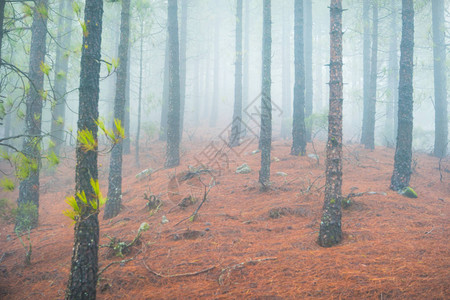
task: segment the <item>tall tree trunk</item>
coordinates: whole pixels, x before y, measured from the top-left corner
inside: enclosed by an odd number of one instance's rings
[[[140,160],[139,156],[140,148],[140,139],[141,121],[141,117],[142,95],[142,91],[143,69],[143,51],[144,29],[144,22],[145,21],[141,20],[140,29],[140,53],[139,66],[140,64],[139,71],[139,85],[138,108],[138,115],[137,128],[135,146],[135,152],[136,166],[140,168]]]
[[[371,71],[369,87],[370,87],[369,94],[368,108],[367,121],[367,130],[365,146],[366,149],[375,149],[375,124],[376,112],[377,75],[377,65],[378,43],[378,5],[377,0],[373,0],[372,5],[373,9],[372,32],[371,67],[370,69]]]
[[[194,97],[194,125],[197,126],[199,125],[199,121],[200,117],[199,118],[200,104],[200,83],[201,79],[200,68],[200,56],[201,55],[197,54],[198,55],[196,59],[195,58],[194,69],[195,78],[194,83],[194,93],[193,91]]]
[[[313,44],[312,35],[312,0],[304,0],[304,41],[305,73],[305,117],[308,121],[308,126],[306,126],[306,141],[311,141],[312,131],[312,124],[311,116],[313,112],[313,88],[312,53],[312,42]]]
[[[413,115],[413,65],[414,43],[414,9],[413,0],[402,0],[402,34],[400,50],[401,52],[400,63],[399,86],[398,123],[398,127],[396,148],[394,160],[394,170],[392,175],[390,188],[397,191],[409,186],[411,173],[412,147]]]
[[[4,12],[6,1],[4,0],[0,0],[0,68],[2,64],[2,50],[1,52],[3,37],[3,28],[4,16]],[[10,117],[9,119],[7,114],[6,119],[4,131],[4,135],[5,137],[9,137],[9,133]],[[3,125],[3,117],[4,116],[0,115],[0,125]],[[1,82],[0,85],[0,93],[3,91],[1,87]],[[3,103],[3,100],[0,99],[0,103]]]
[[[271,92],[271,46],[272,42],[271,25],[271,0],[263,0],[263,31],[262,54],[262,78],[261,109],[261,125],[260,138],[261,160],[261,168],[259,172],[259,180],[262,190],[266,190],[269,186],[270,174],[270,165],[272,133],[272,115]]]
[[[125,93],[125,102],[124,115],[122,123],[124,128],[125,133],[125,137],[123,140],[123,154],[131,154],[131,136],[130,129],[131,123],[130,112],[131,114],[130,107],[130,95],[131,91],[130,86],[131,74],[130,70],[131,62],[131,56],[130,43],[128,42],[128,54],[126,74]],[[117,82],[116,85],[117,87]]]
[[[432,0],[433,41],[434,73],[435,109],[435,138],[433,155],[437,157],[444,157],[447,153],[447,147],[449,142],[448,135],[448,121],[447,98],[446,56],[445,33],[445,22],[444,13],[445,9],[443,0]]]
[[[180,79],[180,141],[182,138],[184,126],[185,103],[186,85],[186,58],[187,36],[187,26],[188,4],[188,0],[181,0],[181,13],[180,36],[180,44],[179,49],[180,53],[180,57],[179,61],[180,65],[179,69],[180,75],[179,73]]]
[[[59,15],[57,37],[56,60],[55,67],[54,88],[54,92],[56,104],[53,109],[52,117],[51,130],[52,139],[55,145],[54,150],[55,154],[59,155],[61,147],[64,143],[64,132],[65,116],[66,98],[67,78],[69,58],[68,51],[63,48],[70,48],[72,25],[72,13],[73,11],[70,0],[62,0],[59,5]]]
[[[291,155],[304,155],[306,151],[306,139],[305,116],[305,76],[304,53],[304,46],[303,37],[304,33],[303,28],[303,0],[295,0],[295,8],[294,15],[295,19],[294,24],[294,33],[295,71],[294,96],[293,121],[293,127],[292,132],[293,138],[293,142],[291,150]]]
[[[249,60],[249,55],[250,47],[249,49],[250,39],[250,10],[249,5],[251,0],[244,0],[243,3],[244,7],[243,10],[244,26],[243,31],[244,29],[243,48],[243,67],[242,90],[242,106],[244,110],[249,102],[250,79]],[[241,137],[245,137],[247,133],[246,126],[241,126]],[[242,120],[245,124],[248,120],[247,114],[243,114]]]
[[[168,24],[169,46],[169,85],[167,135],[167,142],[165,167],[169,168],[171,167],[178,166],[180,161],[179,153],[180,139],[180,97],[179,56],[179,44],[178,29],[177,10],[178,12],[177,0],[168,0]]]
[[[282,107],[283,113],[281,123],[281,134],[282,138],[288,138],[289,134],[290,134],[289,129],[289,122],[291,114],[292,99],[291,86],[291,64],[290,53],[291,45],[290,41],[291,25],[290,11],[287,5],[283,5],[283,13],[282,36],[282,102]]]
[[[342,238],[341,220],[342,180],[342,116],[343,98],[342,51],[343,47],[342,42],[342,4],[341,0],[331,0],[330,9],[330,84],[329,116],[326,167],[326,174],[325,197],[321,222],[320,227],[318,243],[323,247],[330,247],[340,242]]]
[[[129,46],[130,24],[130,0],[122,0],[121,19],[120,40],[118,53],[120,63],[117,72],[117,79],[114,108],[114,118],[113,127],[117,137],[119,130],[115,126],[116,120],[121,122],[122,127],[124,123],[126,95],[127,90],[126,88],[129,66]],[[122,179],[123,141],[121,137],[119,137],[119,142],[115,144],[111,151],[108,184],[108,200],[105,208],[104,219],[109,219],[118,215],[121,209],[122,191]]]
[[[169,37],[168,33],[166,37],[165,50],[165,57],[164,72],[162,101],[161,118],[159,136],[159,141],[167,141],[167,120],[168,114],[169,98],[168,100],[169,94],[169,56],[170,52],[169,45]]]
[[[397,123],[397,113],[398,93],[397,89],[398,79],[398,58],[397,35],[397,0],[391,0],[391,33],[389,53],[389,62],[388,85],[388,95],[389,99],[386,103],[386,121],[385,125],[386,143],[388,147],[393,147],[395,143]]]
[[[363,119],[362,123],[361,144],[366,145],[368,140],[368,127],[369,129],[368,121],[369,117],[370,87],[370,29],[370,21],[369,17],[370,5],[370,0],[363,0]]]
[[[93,138],[97,140],[98,127],[95,122],[98,118],[99,82],[101,53],[101,41],[103,6],[103,0],[90,0],[85,3],[84,20],[88,34],[83,36],[83,45],[82,49],[79,96],[79,109],[78,132],[85,131],[92,132]],[[95,299],[98,274],[98,253],[99,233],[98,210],[94,210],[91,205],[84,205],[81,199],[76,200],[82,212],[75,225],[75,234],[70,276],[65,297],[67,299]],[[95,200],[91,180],[98,180],[97,160],[98,154],[96,145],[93,150],[86,151],[81,144],[77,142],[76,153],[76,193],[84,192],[88,202]]]
[[[47,24],[47,14],[48,4],[47,0],[37,0],[33,9],[33,19],[31,31],[32,32],[29,65],[29,69],[30,89],[26,99],[26,127],[25,131],[27,136],[24,140],[23,153],[30,162],[28,167],[29,171],[27,178],[21,180],[19,190],[19,197],[17,201],[18,207],[18,215],[16,219],[16,229],[29,229],[23,226],[37,227],[38,223],[38,218],[32,218],[31,223],[27,226],[27,216],[21,214],[21,208],[29,202],[39,207],[39,176],[41,160],[40,155],[42,109],[44,99],[42,97],[44,85],[44,74],[41,69],[41,65],[45,62],[46,46]]]
[[[236,24],[235,47],[236,62],[235,65],[235,96],[233,116],[232,125],[232,129],[229,143],[230,147],[234,147],[240,145],[240,139],[242,124],[242,20],[243,4],[242,0],[237,0],[236,15]]]
[[[216,12],[215,23],[214,48],[214,92],[212,106],[209,125],[211,127],[215,127],[217,123],[218,114],[219,98],[219,89],[220,57],[220,19]]]
[[[322,36],[322,32],[320,22],[318,22],[316,32],[319,32],[318,33],[316,37],[316,47],[317,51],[315,51],[316,56],[315,61],[317,62],[316,67],[316,91],[315,95],[316,111],[320,112],[323,108],[323,104],[322,79],[323,79],[322,70],[323,65],[322,60],[322,54],[320,50],[320,43]]]

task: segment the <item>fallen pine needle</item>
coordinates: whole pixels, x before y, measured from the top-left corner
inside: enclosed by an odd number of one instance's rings
[[[220,285],[222,285],[224,280],[223,277],[224,273],[226,272],[228,278],[232,270],[242,268],[247,264],[255,264],[259,262],[267,261],[271,260],[275,260],[278,258],[274,257],[267,257],[269,258],[264,258],[260,259],[250,260],[233,265],[222,269],[221,274],[219,277],[218,281]]]
[[[178,274],[166,275],[156,272],[149,268],[145,262],[144,258],[142,261],[145,268],[151,273],[159,277],[163,278],[167,278],[184,277],[193,276],[208,272],[209,271],[215,268],[217,266],[213,266],[206,269],[195,272]]]

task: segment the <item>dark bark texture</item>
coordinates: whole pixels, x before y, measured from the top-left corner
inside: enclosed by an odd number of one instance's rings
[[[123,140],[123,154],[130,154],[131,152],[131,139],[130,128],[131,124],[130,111],[130,86],[131,74],[130,70],[131,60],[131,55],[129,54],[128,57],[127,68],[126,73],[125,96],[125,104],[124,115],[122,123],[124,128],[125,136]],[[128,42],[128,53],[130,53],[131,53],[130,46]],[[117,80],[116,82],[116,87],[117,85]]]
[[[434,67],[434,81],[435,103],[435,138],[433,155],[437,157],[444,157],[447,153],[447,149],[449,141],[448,136],[447,83],[446,66],[445,24],[445,19],[444,15],[445,9],[443,0],[432,0],[432,11],[433,33],[433,45]]]
[[[29,66],[30,89],[26,99],[26,114],[25,118],[26,125],[25,132],[27,136],[24,140],[22,153],[33,163],[29,168],[29,176],[20,182],[19,193],[19,197],[17,201],[19,211],[24,204],[31,203],[39,207],[39,177],[41,158],[40,160],[41,127],[43,100],[42,96],[44,84],[44,74],[41,70],[41,64],[45,62],[46,46],[47,24],[47,16],[41,13],[48,10],[48,4],[47,0],[36,1],[33,10],[33,16]],[[16,219],[16,228],[23,228],[25,220],[23,216]],[[30,226],[33,228],[38,225],[38,219],[32,218]]]
[[[118,53],[120,63],[117,72],[117,78],[114,108],[114,120],[120,120],[123,127],[125,114],[126,88],[129,51],[130,17],[130,0],[122,0],[120,37],[119,49]],[[119,142],[114,145],[111,151],[108,184],[108,200],[105,207],[104,219],[108,219],[114,217],[119,214],[121,208],[122,192],[122,165],[123,155],[122,151],[123,141],[119,137]],[[118,134],[113,121],[113,128]]]
[[[306,151],[306,139],[307,141],[305,123],[305,76],[304,53],[304,41],[303,37],[304,33],[303,24],[303,0],[295,0],[294,23],[294,32],[295,72],[294,94],[293,109],[293,127],[292,131],[293,139],[293,143],[291,149],[291,155],[304,155]]]
[[[366,123],[367,125],[366,130],[366,135],[365,148],[374,150],[375,146],[375,125],[377,94],[377,75],[378,67],[377,69],[378,51],[378,4],[376,0],[372,2],[373,15],[372,22],[372,38],[371,61],[370,73],[369,92],[369,98],[367,102],[367,107]]]
[[[272,42],[271,23],[271,0],[263,0],[263,24],[262,69],[262,78],[261,109],[261,125],[260,138],[261,160],[261,168],[259,172],[259,180],[262,190],[266,190],[269,186],[270,175],[272,130],[272,115],[271,92],[271,46]]]
[[[414,42],[414,9],[413,0],[402,0],[402,35],[400,49],[401,53],[400,62],[399,87],[398,122],[397,142],[394,160],[394,170],[392,175],[390,188],[397,191],[409,186],[411,173],[412,147],[413,113],[413,64]]]
[[[310,121],[308,122],[310,126],[306,126],[306,141],[311,141],[312,133],[312,123],[311,116],[313,112],[313,78],[312,63],[313,59],[312,54],[312,6],[312,0],[304,0],[304,34],[305,68],[305,118]]]
[[[234,88],[235,96],[234,107],[232,125],[232,129],[229,144],[230,147],[234,147],[240,145],[240,141],[242,122],[242,24],[243,4],[242,0],[237,0],[236,17],[236,25],[235,48],[236,61],[235,66],[235,90]]]
[[[65,116],[66,98],[67,80],[69,61],[70,46],[72,26],[72,14],[73,10],[71,5],[72,1],[68,0],[62,0],[59,4],[58,14],[59,13],[57,36],[57,42],[55,66],[54,89],[54,94],[56,103],[53,109],[52,115],[51,132],[52,140],[55,144],[54,151],[56,155],[59,155],[61,147],[64,143],[64,132]]]
[[[323,247],[330,247],[340,242],[342,238],[341,220],[342,180],[342,116],[343,98],[342,51],[343,47],[342,42],[342,4],[341,0],[331,0],[330,9],[330,83],[329,115],[326,168],[326,174],[325,197],[321,222],[320,227],[318,243]]]
[[[96,141],[98,128],[95,122],[98,118],[99,82],[101,51],[101,41],[103,6],[103,0],[91,0],[86,2],[84,15],[87,32],[83,37],[81,64],[79,96],[79,109],[78,130],[87,130],[91,132]],[[98,213],[89,206],[84,206],[81,201],[77,199],[79,206],[83,207],[81,216],[75,225],[75,234],[70,276],[65,299],[96,299],[96,294],[98,263],[99,232]],[[85,151],[80,143],[77,143],[76,152],[76,192],[84,191],[89,201],[93,200],[93,190],[90,182],[91,178],[97,180],[98,176],[97,161],[98,154],[96,149],[89,151]]]
[[[371,41],[370,36],[370,21],[369,17],[370,7],[370,0],[363,0],[363,58],[363,118],[362,123],[361,144],[366,145],[368,140],[368,127],[369,129],[368,120],[369,116],[370,88],[370,45]]]
[[[180,139],[180,88],[179,65],[179,46],[178,29],[177,10],[178,12],[177,0],[168,0],[168,20],[169,50],[169,85],[167,135],[167,142],[165,167],[171,167],[178,166],[180,161],[179,153]]]

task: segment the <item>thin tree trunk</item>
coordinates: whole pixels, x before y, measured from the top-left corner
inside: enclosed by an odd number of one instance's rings
[[[141,117],[142,95],[142,91],[143,69],[143,53],[144,27],[144,23],[141,19],[140,30],[140,56],[139,65],[140,63],[139,72],[139,82],[138,115],[137,128],[135,146],[135,153],[136,163],[137,167],[140,167],[140,160],[139,156],[140,148],[140,139],[141,121]]]
[[[414,9],[413,0],[402,0],[402,34],[400,50],[401,51],[400,64],[399,87],[398,123],[397,141],[394,162],[394,169],[391,181],[391,189],[397,191],[401,190],[409,186],[411,173],[412,149],[413,113],[413,65],[414,43]]]
[[[99,83],[101,52],[101,40],[103,5],[103,0],[92,0],[86,2],[85,7],[84,20],[88,34],[83,36],[83,45],[82,49],[79,96],[79,114],[78,127],[79,133],[83,130],[92,132],[93,139],[97,139],[98,127],[95,122],[98,118]],[[99,233],[98,210],[94,210],[91,205],[84,205],[81,200],[77,199],[78,205],[82,208],[81,213],[75,225],[75,235],[70,275],[66,292],[65,299],[96,299],[96,291],[98,275],[98,261]],[[97,160],[98,156],[97,147],[87,152],[79,142],[76,149],[76,193],[84,192],[88,202],[95,200],[91,180],[98,180]]]
[[[126,95],[127,91],[126,87],[129,67],[129,46],[130,24],[130,0],[122,0],[120,39],[118,55],[120,63],[117,72],[117,80],[115,98],[113,128],[118,136],[118,130],[115,126],[116,120],[121,122],[122,126],[124,125]],[[122,179],[123,141],[121,137],[119,137],[119,142],[115,144],[111,151],[108,184],[108,200],[105,208],[104,219],[109,219],[118,215],[121,209],[122,191]]]
[[[243,53],[243,70],[242,93],[242,105],[243,109],[247,108],[249,101],[250,72],[249,67],[249,62],[250,54],[249,56],[250,47],[249,49],[250,35],[250,10],[249,5],[251,0],[244,0],[243,3],[244,7],[243,12],[244,24]],[[245,137],[247,133],[246,126],[241,126],[241,137]],[[247,114],[243,114],[242,121],[246,124],[248,120]]]
[[[3,32],[4,12],[6,2],[5,0],[0,0],[0,68],[2,64],[2,53],[1,48],[2,50]],[[8,118],[9,113],[8,115],[7,113],[5,122],[4,135],[5,137],[9,137],[10,122],[10,118]],[[3,125],[3,116],[0,115],[0,125]],[[2,99],[0,99],[0,103],[4,103]],[[2,92],[2,89],[0,84],[0,92]]]
[[[291,150],[291,155],[304,155],[306,151],[306,139],[305,116],[305,67],[304,63],[303,20],[303,0],[295,0],[295,8],[294,15],[295,15],[294,28],[295,76],[294,92],[293,127],[292,132],[293,138],[293,142]]]
[[[281,128],[281,135],[283,139],[287,138],[290,134],[289,130],[290,126],[289,122],[292,111],[291,106],[292,99],[291,86],[291,60],[290,53],[291,45],[290,41],[291,25],[290,11],[287,5],[283,5],[282,42],[282,105],[283,115],[282,113]]]
[[[448,121],[447,98],[447,86],[446,63],[445,27],[445,20],[444,13],[445,9],[443,0],[432,0],[433,41],[434,70],[435,112],[435,138],[433,155],[437,157],[444,157],[447,153],[447,147],[449,142],[448,135]]]
[[[167,141],[167,122],[169,101],[168,96],[169,98],[169,56],[170,52],[169,45],[169,37],[168,33],[166,37],[165,52],[165,60],[164,71],[163,90],[162,101],[161,118],[159,136],[159,141]]]
[[[398,79],[398,64],[397,27],[397,0],[391,0],[391,28],[392,32],[391,33],[389,53],[389,62],[388,85],[388,95],[389,99],[386,103],[386,121],[385,125],[386,143],[388,147],[394,147],[395,143],[397,123],[397,111],[396,111],[398,100],[398,93],[397,89]]]
[[[324,201],[323,212],[320,227],[318,243],[323,247],[330,247],[340,242],[342,238],[341,220],[342,180],[342,118],[343,96],[342,53],[343,46],[342,41],[342,4],[341,0],[331,0],[330,9],[330,88],[328,136],[327,147],[326,172],[325,197]]]
[[[186,83],[186,58],[187,36],[187,26],[188,4],[188,0],[181,0],[181,13],[180,36],[180,44],[179,49],[180,53],[180,57],[179,61],[180,65],[179,69],[180,75],[180,135],[180,141],[182,138],[184,126],[185,105]]]
[[[313,112],[313,88],[312,53],[312,29],[312,0],[304,0],[304,41],[305,73],[305,117],[308,121],[308,126],[306,126],[306,141],[311,141],[312,131],[312,124],[311,116]]]
[[[131,56],[130,43],[128,42],[128,54],[126,74],[125,95],[125,104],[124,115],[122,123],[124,128],[125,133],[125,137],[123,140],[123,154],[131,154],[131,135],[130,128],[131,124],[130,111],[130,91],[131,93],[130,86],[131,74],[130,70],[131,64]]]
[[[194,70],[195,77],[194,84],[194,110],[193,108],[194,114],[194,122],[195,126],[199,126],[199,119],[200,95],[200,83],[201,79],[200,68],[200,55],[197,55],[199,56],[195,59]]]
[[[361,144],[367,145],[368,136],[368,130],[369,126],[368,123],[369,113],[370,91],[370,33],[370,22],[369,18],[370,4],[369,0],[363,0],[363,119],[362,123]]]
[[[377,86],[377,65],[378,43],[378,7],[377,0],[372,1],[373,13],[372,34],[371,65],[371,69],[370,81],[369,88],[370,86],[369,95],[368,107],[367,122],[367,132],[365,146],[366,149],[375,149],[375,128],[376,106],[377,98],[376,100]]]
[[[39,176],[41,164],[40,150],[41,136],[41,124],[43,99],[42,94],[44,86],[44,74],[41,69],[41,64],[45,62],[47,27],[47,17],[45,14],[48,8],[48,4],[47,0],[37,0],[33,9],[32,33],[30,50],[29,69],[30,89],[26,101],[26,135],[28,135],[24,140],[23,153],[30,162],[28,176],[20,182],[18,203],[18,215],[16,219],[16,229],[29,229],[22,227],[27,226],[27,216],[21,214],[21,208],[28,203],[32,203],[39,209]],[[38,224],[38,218],[32,218],[30,226],[34,229]]]
[[[236,24],[235,47],[236,62],[235,65],[235,90],[234,88],[235,96],[234,107],[232,123],[232,129],[229,144],[230,147],[234,147],[240,145],[240,139],[242,124],[242,20],[243,4],[242,0],[237,0],[236,15]]]
[[[263,25],[262,60],[262,78],[261,109],[261,129],[260,134],[261,164],[261,168],[259,172],[259,181],[261,185],[261,190],[267,190],[270,183],[270,165],[272,133],[272,115],[271,92],[271,46],[272,42],[271,25],[271,0],[263,0]]]
[[[66,94],[69,57],[65,52],[68,51],[60,47],[70,48],[72,25],[72,13],[73,11],[70,0],[62,0],[59,5],[59,14],[57,38],[56,59],[55,67],[54,92],[56,103],[53,109],[52,117],[51,130],[52,139],[55,145],[54,150],[55,154],[59,156],[61,147],[64,143],[64,128],[65,120]]]
[[[165,167],[169,168],[171,167],[178,166],[180,161],[179,153],[180,139],[180,85],[179,66],[180,68],[179,59],[179,44],[178,29],[177,10],[178,12],[177,0],[168,0],[168,23],[169,45],[169,86],[167,134],[167,142]]]

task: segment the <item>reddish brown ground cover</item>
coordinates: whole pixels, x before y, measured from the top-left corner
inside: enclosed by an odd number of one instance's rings
[[[316,144],[320,162],[312,157],[290,157],[290,143],[276,140],[273,146],[272,191],[260,193],[258,187],[259,154],[250,154],[256,143],[245,149],[240,157],[229,154],[229,167],[214,173],[216,182],[194,223],[188,220],[176,225],[194,211],[200,201],[183,210],[175,205],[190,194],[201,200],[203,189],[198,179],[168,184],[175,170],[159,170],[149,177],[139,180],[134,176],[145,168],[159,169],[163,164],[164,144],[155,141],[143,147],[140,170],[134,166],[134,157],[130,155],[124,158],[124,180],[123,211],[118,217],[104,222],[101,215],[101,244],[109,243],[106,234],[131,242],[142,222],[150,223],[150,230],[143,234],[141,243],[124,259],[136,257],[131,262],[113,265],[102,274],[98,290],[98,299],[306,299],[450,299],[450,248],[449,231],[450,174],[443,170],[440,182],[439,160],[424,154],[414,154],[415,165],[411,183],[420,197],[412,200],[388,189],[395,155],[392,149],[378,148],[374,151],[365,150],[358,145],[345,147],[343,192],[347,194],[351,192],[378,192],[354,198],[351,208],[343,212],[344,241],[339,245],[325,250],[316,244],[323,200],[324,144]],[[43,176],[41,189],[40,226],[30,234],[33,247],[31,266],[24,266],[24,250],[13,231],[13,226],[2,221],[0,235],[0,299],[62,299],[69,271],[73,240],[73,225],[61,212],[69,207],[63,200],[74,192],[74,160],[65,160],[52,175],[49,171]],[[192,146],[184,146],[182,164],[175,172],[178,176],[196,161],[207,142],[197,139]],[[143,193],[159,195],[164,204],[155,214],[149,215]],[[102,248],[100,252],[100,269],[121,258],[108,256],[108,249]],[[105,194],[108,160],[106,156],[101,159],[101,184]],[[234,174],[236,167],[244,162],[248,163],[253,171],[249,174]],[[2,192],[1,196],[15,199],[14,194]],[[448,170],[450,163],[448,158],[441,163]],[[170,222],[161,224],[163,214]],[[167,190],[181,194],[169,196]],[[288,176],[279,176],[276,172],[285,172]],[[207,175],[203,175],[203,182],[209,182]],[[314,152],[308,144],[308,153]]]

